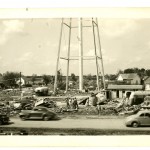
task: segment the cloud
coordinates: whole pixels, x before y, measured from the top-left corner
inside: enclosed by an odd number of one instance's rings
[[[114,56],[110,56],[110,54],[104,49],[102,49],[102,54],[103,60],[105,64],[109,64],[113,63],[117,60]]]
[[[133,57],[135,58],[131,60],[127,63],[130,64],[131,64],[131,65],[139,62],[143,59],[142,58],[137,56],[138,57]]]
[[[19,33],[23,31],[24,27],[24,22],[19,20],[6,20],[8,21],[4,20],[6,21],[2,21],[2,26],[3,30],[1,30],[0,39],[0,45],[5,44],[10,37],[12,33]]]
[[[19,62],[27,62],[33,60],[34,56],[32,52],[28,52],[24,54],[22,56],[16,60]]]
[[[8,21],[3,21],[3,26],[4,24],[5,28],[4,32],[7,33],[18,32],[22,32],[24,27],[24,22],[23,22],[19,20],[10,20]]]
[[[106,64],[110,64],[115,62],[116,60],[116,58],[112,57],[111,55],[111,58],[109,54],[107,54],[107,51],[103,49],[101,50],[102,52],[103,62]],[[91,50],[86,53],[86,56],[95,56],[95,54],[94,50],[91,49]],[[98,55],[99,55],[99,54],[98,53]]]
[[[148,47],[147,51],[149,51],[150,47],[150,41],[149,41],[146,43],[147,49]]]
[[[89,50],[86,54],[86,56],[95,56],[94,51],[94,49]]]
[[[103,23],[102,21],[102,26],[101,26],[102,28],[102,32],[106,35],[110,37],[118,37],[124,34],[128,33],[132,30],[135,30],[136,28],[136,24],[134,20],[128,19],[123,20],[119,19],[116,21],[116,19],[112,20],[114,19],[109,19],[111,20],[105,20]]]
[[[115,62],[117,60],[115,58],[111,58],[106,56],[103,57],[104,64],[111,64]]]
[[[138,57],[133,57],[133,58],[129,60],[130,59],[126,60],[125,60],[121,63],[120,63],[123,69],[124,68],[125,69],[131,67],[142,67],[143,64],[144,66],[144,63],[142,59],[142,57],[136,56]],[[142,63],[141,64],[141,62],[142,62]],[[146,64],[147,64],[147,63],[146,62]],[[145,66],[146,66],[147,65],[145,65]]]
[[[0,35],[0,45],[4,44],[7,40],[6,34],[5,36],[3,33]]]
[[[76,52],[78,52],[79,47],[78,43],[74,44],[70,44],[70,52],[74,54]],[[68,44],[66,44],[62,46],[61,50],[62,52],[66,52],[67,54],[68,48]]]

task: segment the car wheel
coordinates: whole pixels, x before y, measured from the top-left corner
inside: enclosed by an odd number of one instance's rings
[[[43,118],[44,121],[48,121],[49,119],[49,117],[45,116]]]
[[[26,120],[26,117],[24,116],[20,116],[21,120],[24,121]]]
[[[139,126],[138,122],[133,122],[132,125],[132,127],[137,128]]]

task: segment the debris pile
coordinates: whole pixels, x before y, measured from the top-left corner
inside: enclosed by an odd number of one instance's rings
[[[49,108],[53,108],[56,107],[56,102],[52,100],[49,98],[40,98],[42,99],[38,99],[35,103],[34,106],[36,107],[37,106],[41,106]]]
[[[105,98],[105,94],[102,92],[98,92],[100,93],[91,93],[91,95],[82,95],[80,98],[76,96],[72,96],[70,95],[63,99],[61,96],[59,101],[57,98],[54,99],[50,97],[44,97],[24,96],[23,97],[17,96],[13,96],[6,94],[2,94],[0,97],[0,112],[6,113],[10,115],[11,116],[18,114],[21,110],[30,110],[37,106],[43,106],[48,108],[57,113],[64,113],[69,114],[74,113],[80,115],[98,115],[96,114],[103,115],[129,115],[137,113],[139,110],[144,109],[150,109],[150,96],[143,97],[143,100],[140,100],[140,104],[139,101],[134,99],[130,99],[129,97],[115,99],[113,100],[109,100]],[[13,91],[8,91],[11,92]]]
[[[129,98],[125,98],[119,99],[120,98],[113,100],[109,100],[105,99],[104,95],[102,93],[94,94],[92,93],[90,97],[85,98],[79,101],[79,108],[83,109],[80,111],[79,112],[83,114],[98,114],[96,113],[103,115],[130,115],[135,114],[139,111],[143,109],[150,109],[150,96],[146,96],[143,101],[143,103],[137,104],[131,104]]]

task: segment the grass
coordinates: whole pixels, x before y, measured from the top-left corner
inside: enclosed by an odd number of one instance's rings
[[[12,132],[12,135],[19,135],[20,131],[23,130],[27,131],[28,133],[28,135],[58,135],[62,136],[69,135],[81,135],[79,136],[86,135],[94,136],[99,135],[110,135],[108,136],[113,135],[150,135],[150,131],[148,130],[143,131],[136,129],[138,130],[123,130],[119,129],[117,130],[111,129],[107,130],[101,129],[62,129],[64,128],[60,129],[52,128],[51,129],[45,128],[21,128],[17,127],[19,128],[13,127],[1,127],[1,130],[8,135],[10,135]]]

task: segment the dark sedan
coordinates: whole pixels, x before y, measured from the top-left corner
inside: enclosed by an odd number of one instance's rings
[[[9,122],[9,117],[8,116],[4,114],[0,114],[0,125],[4,124],[8,124]]]
[[[31,119],[35,120],[33,119],[37,120],[39,119],[42,120],[47,121],[51,119],[58,119],[57,115],[55,115],[57,114],[53,112],[48,109],[49,108],[43,107],[36,107],[34,108],[32,109],[34,110],[23,110],[19,113],[19,117],[23,120]]]

